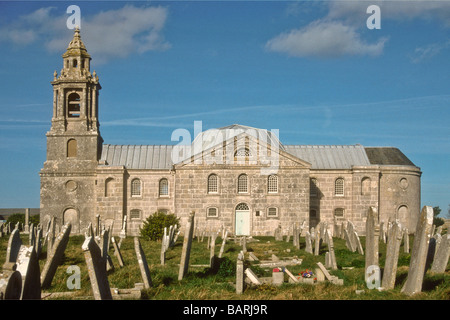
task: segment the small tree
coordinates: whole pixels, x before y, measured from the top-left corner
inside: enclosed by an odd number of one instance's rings
[[[161,240],[163,236],[165,227],[168,228],[172,225],[176,225],[179,229],[180,225],[179,220],[174,214],[168,214],[161,212],[156,212],[147,218],[144,222],[142,228],[141,226],[140,234],[144,239],[153,240],[151,241]]]
[[[437,207],[433,207],[433,213],[434,217],[433,220],[433,224],[437,226],[435,227],[438,227],[444,224],[445,222],[443,218],[438,217],[439,213],[440,215],[441,210],[438,205]]]

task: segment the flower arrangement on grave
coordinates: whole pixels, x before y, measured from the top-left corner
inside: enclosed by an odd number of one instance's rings
[[[304,271],[302,271],[299,273],[300,277],[298,278],[310,278],[314,277],[313,281],[314,280],[315,281],[317,280],[316,276],[315,278],[313,272],[307,269]]]

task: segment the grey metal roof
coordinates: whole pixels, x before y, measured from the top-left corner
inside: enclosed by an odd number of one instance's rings
[[[104,144],[100,161],[106,161],[106,165],[111,166],[124,166],[130,169],[169,169],[172,167],[171,154],[173,146],[169,145],[114,145]]]
[[[285,151],[312,164],[311,169],[349,169],[353,166],[367,166],[371,165],[363,146],[359,145],[285,145]]]
[[[130,169],[170,169],[173,164],[171,158],[171,154],[173,146],[169,145],[111,145],[107,144],[103,146],[101,161],[106,160],[106,165],[111,166],[124,166]],[[285,150],[294,156],[311,163],[313,169],[349,169],[353,166],[367,166],[371,165],[363,146],[359,145],[329,146],[295,145],[285,145]]]

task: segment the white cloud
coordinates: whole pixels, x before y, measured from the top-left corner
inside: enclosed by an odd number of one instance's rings
[[[450,40],[449,40],[443,43],[434,43],[426,45],[427,46],[418,47],[415,49],[413,54],[409,57],[412,63],[419,63],[432,57],[440,53],[441,51],[446,49],[450,47]]]
[[[355,27],[346,25],[338,21],[329,21],[317,20],[300,29],[294,29],[289,32],[280,34],[266,43],[266,47],[268,50],[285,53],[291,56],[300,57],[305,57],[310,56],[326,58],[347,55],[367,55],[376,56],[382,53],[386,39],[384,38],[373,44],[369,44],[363,41],[357,32]]]
[[[82,39],[91,55],[95,57],[97,63],[105,62],[115,58],[123,58],[135,53],[143,53],[155,50],[165,50],[170,48],[170,44],[164,38],[162,32],[167,20],[168,12],[165,7],[138,7],[127,5],[120,9],[104,11],[94,15],[82,15],[81,32]],[[58,14],[53,6],[39,9],[29,14],[22,16],[13,23],[0,28],[0,41],[7,41],[17,45],[27,45],[41,41],[47,50],[51,52],[59,52],[66,49],[73,31],[66,28],[66,21],[69,17],[68,13]]]

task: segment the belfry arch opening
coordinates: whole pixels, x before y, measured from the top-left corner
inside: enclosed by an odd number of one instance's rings
[[[80,117],[81,103],[80,97],[78,93],[72,92],[74,93],[69,94],[68,99],[68,117],[71,118],[76,118]]]

